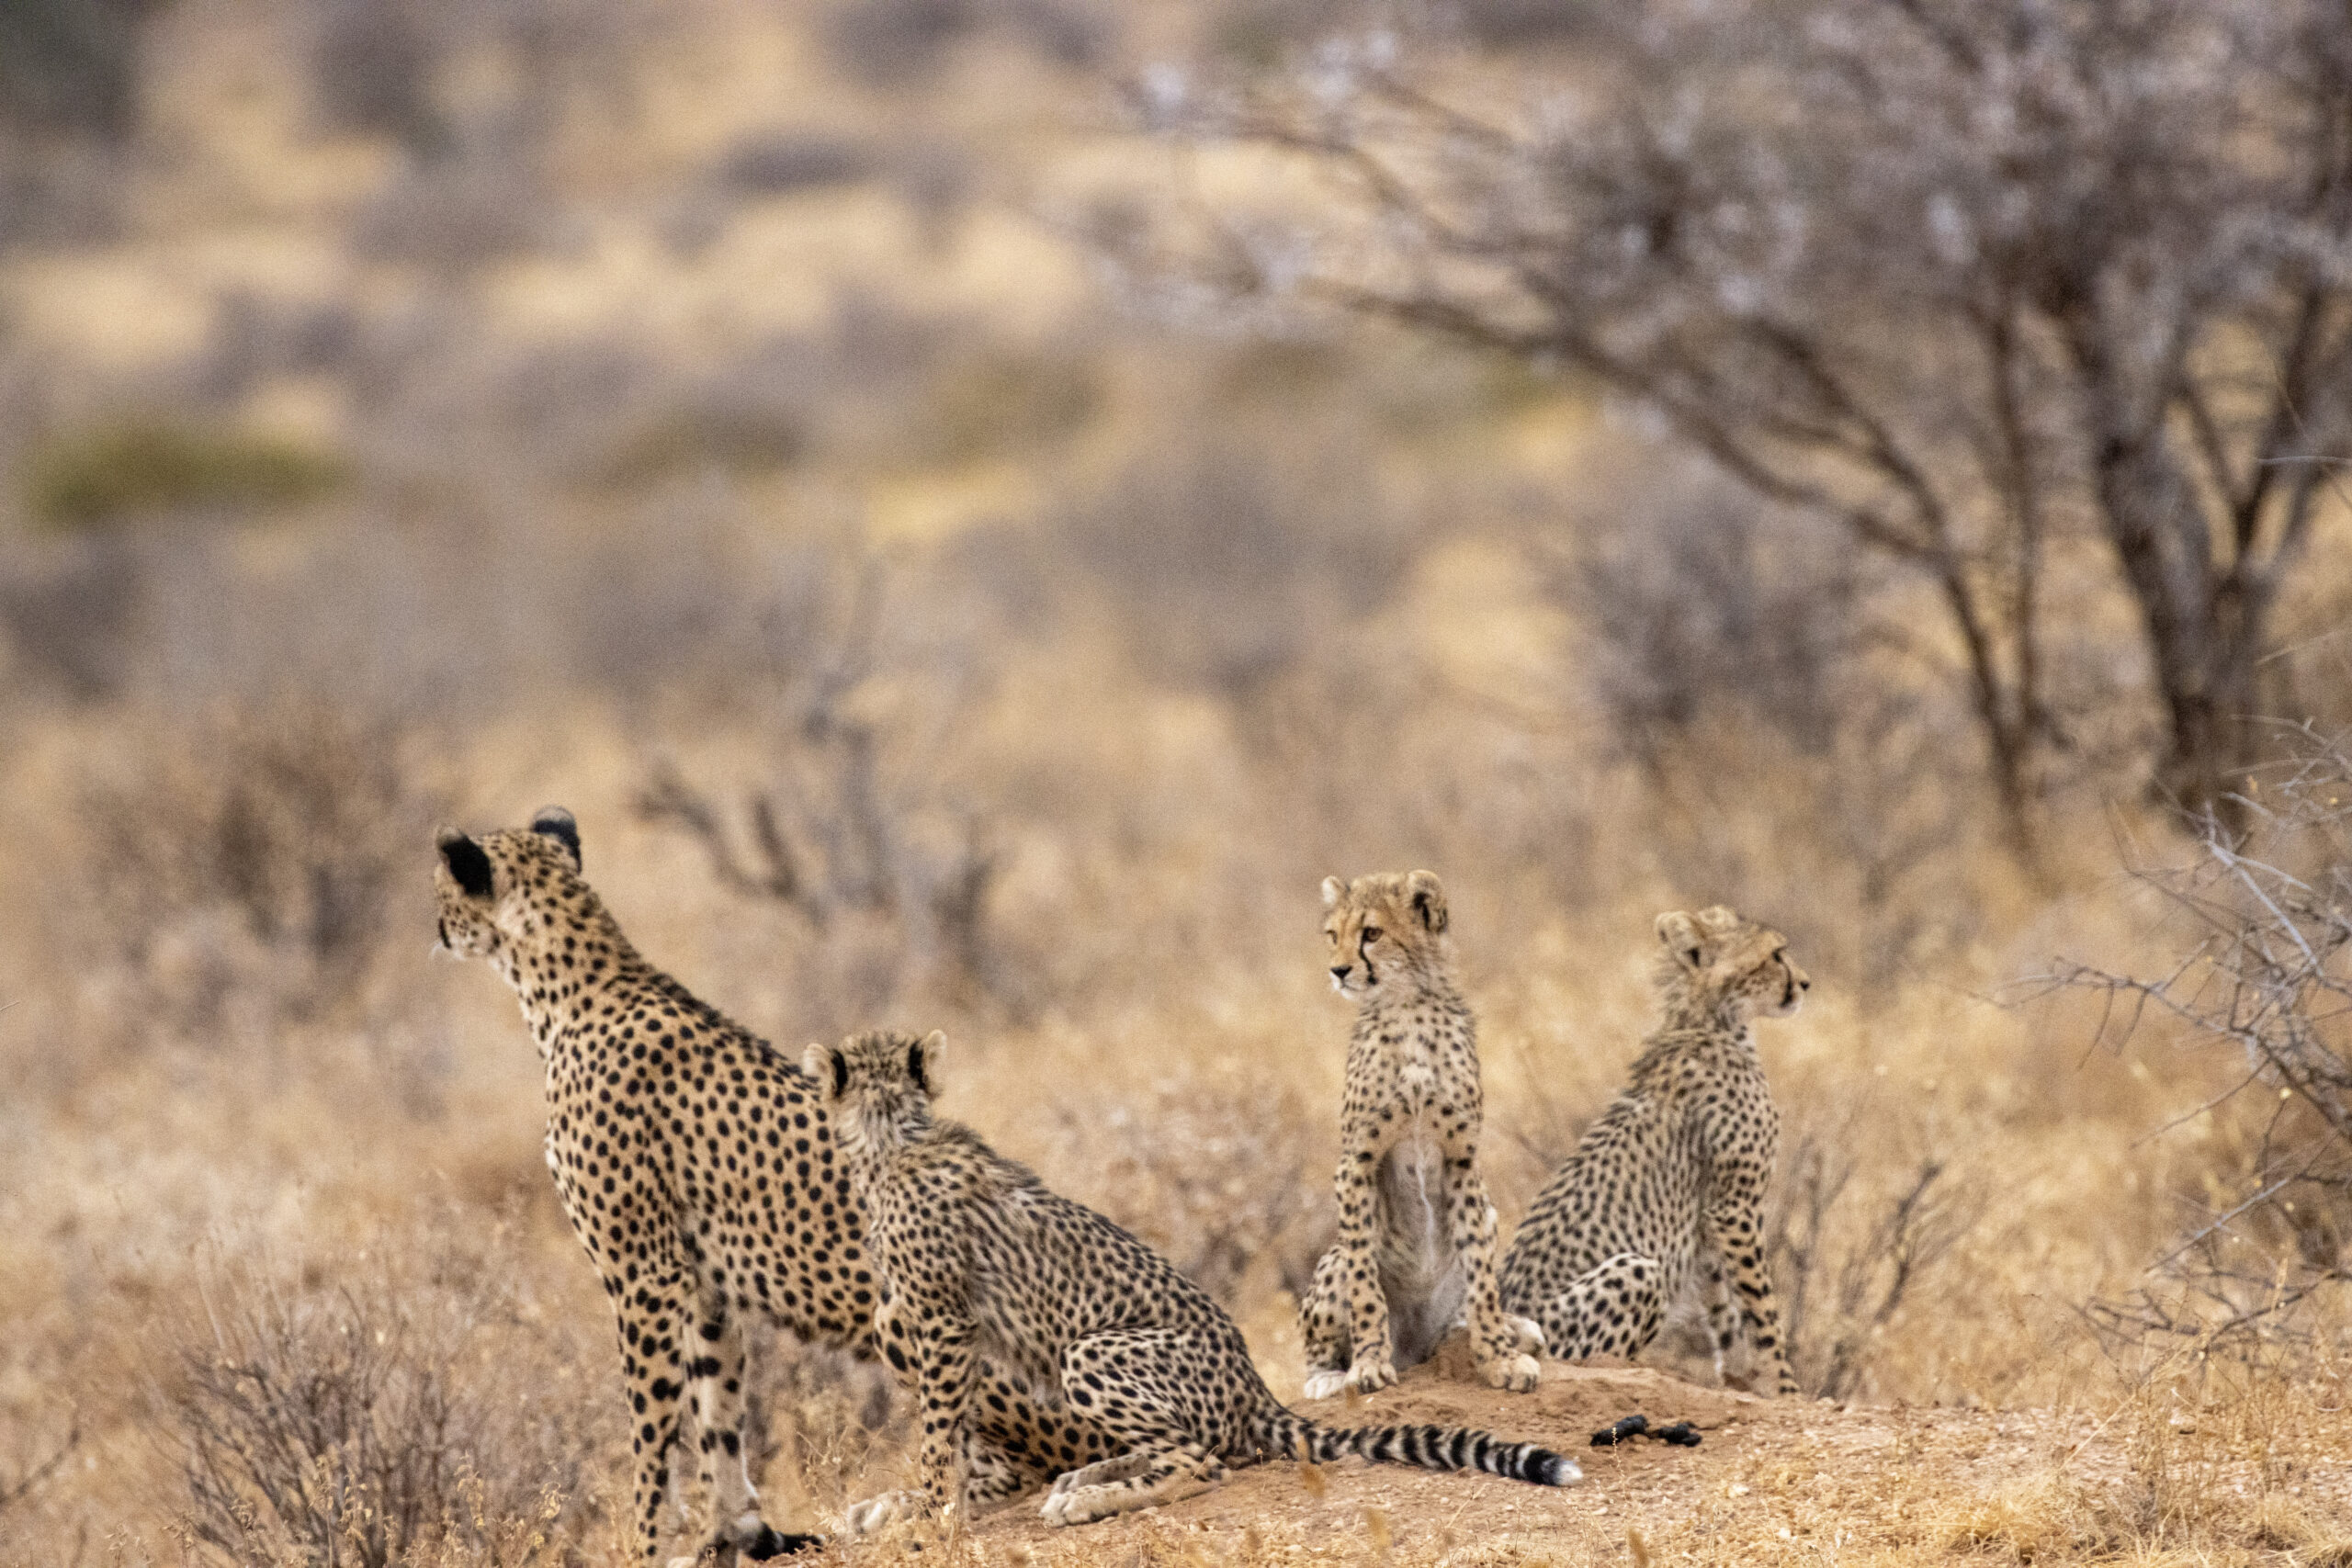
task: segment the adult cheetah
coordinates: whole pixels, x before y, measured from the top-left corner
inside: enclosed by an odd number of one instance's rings
[[[1503,1258],[1500,1297],[1510,1309],[1534,1317],[1557,1356],[1635,1355],[1654,1338],[1668,1309],[1694,1280],[1703,1295],[1719,1376],[1743,1314],[1754,1349],[1781,1394],[1797,1392],[1781,1339],[1777,1308],[1763,1251],[1762,1206],[1777,1156],[1779,1121],[1749,1028],[1749,1019],[1795,1013],[1811,982],[1787,956],[1785,937],[1719,907],[1658,916],[1658,981],[1664,1019],[1633,1066],[1631,1082],[1583,1135],[1577,1149],[1537,1198]]]
[[[956,1475],[962,1435],[986,1404],[974,1389],[974,1357],[985,1354],[1047,1399],[1062,1399],[1113,1434],[1114,1455],[1060,1477],[1041,1508],[1047,1522],[1070,1526],[1197,1494],[1222,1483],[1229,1466],[1284,1456],[1327,1461],[1350,1455],[1442,1471],[1474,1469],[1539,1484],[1564,1485],[1582,1478],[1572,1461],[1532,1444],[1509,1445],[1483,1432],[1421,1427],[1343,1430],[1322,1427],[1279,1404],[1258,1374],[1239,1330],[1211,1297],[1145,1245],[1102,1215],[1049,1191],[1027,1168],[993,1152],[971,1129],[931,1115],[944,1040],[936,1031],[924,1038],[879,1032],[808,1048],[803,1062],[839,1128],[853,1188],[866,1207],[869,1246],[887,1293],[876,1323],[884,1355],[921,1402],[921,1488],[879,1499],[852,1520],[859,1528],[968,1506],[970,1490]]]
[[[573,1227],[600,1272],[616,1316],[636,1453],[632,1513],[645,1561],[655,1560],[672,1446],[681,1438],[684,1401],[691,1400],[699,1433],[701,1479],[715,1506],[714,1527],[702,1550],[722,1562],[797,1550],[817,1538],[778,1533],[762,1520],[741,1447],[746,1319],[759,1313],[806,1338],[870,1355],[876,1290],[825,1104],[794,1065],[642,959],[582,875],[581,839],[571,812],[549,807],[525,830],[439,834],[435,879],[441,945],[460,956],[487,958],[514,991],[547,1072],[546,1156]],[[967,1461],[984,1486],[1008,1495],[1108,1453],[1104,1433],[1065,1413],[1046,1413],[985,1367],[983,1416],[966,1429]]]
[[[1518,1393],[1536,1386],[1542,1335],[1533,1324],[1507,1316],[1498,1303],[1493,1263],[1497,1221],[1476,1162],[1484,1107],[1474,1018],[1457,986],[1445,893],[1433,873],[1326,878],[1321,886],[1334,988],[1360,1004],[1345,1066],[1340,1155],[1335,1179],[1340,1237],[1318,1262],[1301,1315],[1309,1399],[1387,1386],[1402,1370],[1425,1361],[1466,1309],[1474,1354],[1487,1382]]]

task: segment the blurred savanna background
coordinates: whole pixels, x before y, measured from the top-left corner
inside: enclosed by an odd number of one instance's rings
[[[1772,1258],[1807,1393],[1852,1405],[2054,1411],[2064,1438],[1999,1496],[1953,1494],[1860,1537],[1725,1532],[1689,1546],[1705,1560],[2352,1562],[2341,1475],[2352,1136],[2352,9],[2325,0],[9,0],[0,10],[0,1562],[616,1562],[626,1444],[608,1315],[543,1169],[538,1064],[495,976],[432,956],[432,830],[575,810],[590,877],[648,956],[786,1050],[870,1023],[949,1032],[948,1111],[1164,1249],[1235,1311],[1279,1393],[1299,1389],[1293,1299],[1326,1243],[1347,1009],[1324,983],[1319,878],[1427,866],[1444,878],[1486,1060],[1488,1176],[1508,1228],[1619,1082],[1649,1021],[1654,915],[1720,901],[1782,928],[1816,985],[1802,1016],[1758,1031],[1785,1123]],[[754,1406],[771,1517],[800,1526],[897,1480],[903,1425],[871,1368],[771,1344]],[[1677,1333],[1650,1359],[1712,1379]]]

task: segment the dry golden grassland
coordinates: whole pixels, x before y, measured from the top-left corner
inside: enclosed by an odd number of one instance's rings
[[[1231,1307],[1278,1394],[1300,1392],[1295,1297],[1326,1242],[1347,1010],[1323,982],[1320,877],[1426,865],[1444,877],[1485,1055],[1488,1175],[1506,1230],[1618,1084],[1648,1023],[1653,916],[1722,900],[1783,928],[1817,983],[1804,1013],[1758,1031],[1786,1124],[1774,1257],[1807,1401],[1759,1402],[1724,1389],[1674,1332],[1642,1368],[1562,1369],[1523,1400],[1427,1375],[1334,1416],[1463,1419],[1566,1446],[1634,1408],[1701,1424],[1703,1446],[1591,1454],[1582,1488],[1273,1465],[1152,1516],[1051,1535],[1028,1512],[830,1551],[854,1563],[2352,1562],[2342,1303],[2320,1294],[2278,1335],[2102,1334],[2094,1304],[2178,1287],[2149,1268],[2253,1169],[2276,1107],[2231,1057],[2041,979],[2064,961],[2161,975],[2188,951],[2173,910],[2131,871],[2191,856],[2119,746],[2051,782],[2038,862],[2002,850],[1936,649],[1872,635],[1907,614],[1900,581],[1830,604],[1835,551],[1747,504],[1738,571],[1700,581],[1667,544],[1726,514],[1722,490],[1576,389],[1370,333],[1307,344],[1182,337],[1104,305],[1065,219],[1161,170],[1107,135],[1102,85],[1021,33],[982,29],[914,88],[847,71],[830,10],[703,2],[628,48],[630,92],[580,87],[502,214],[539,213],[523,241],[424,225],[459,205],[379,139],[319,130],[288,68],[303,6],[188,0],[158,25],[155,135],[114,239],[0,254],[8,471],[96,478],[64,435],[231,429],[296,444],[314,488],[220,503],[254,459],[168,440],[142,484],[195,486],[179,512],[82,486],[63,520],[17,481],[0,525],[0,1563],[621,1564],[627,1446],[610,1320],[543,1168],[539,1066],[496,976],[431,954],[432,829],[573,808],[591,879],[644,953],[785,1050],[864,1024],[947,1030],[946,1111],[1168,1252]],[[905,1415],[874,1368],[774,1342],[760,1346],[753,1449],[772,1521],[811,1529],[906,1473]],[[1141,10],[1124,49],[1224,26],[1244,48],[1272,11],[1170,6]],[[2290,634],[2326,633],[2352,594],[2330,567],[2299,591]],[[2127,616],[2086,592],[2071,635],[2095,659]],[[2342,721],[2340,642],[2310,667],[2314,716]],[[514,91],[489,50],[453,102]],[[2256,1241],[2324,1249],[2333,1211]],[[1685,642],[1631,636],[1695,604]]]

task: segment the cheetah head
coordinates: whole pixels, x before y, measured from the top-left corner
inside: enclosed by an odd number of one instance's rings
[[[1449,918],[1442,886],[1434,873],[1419,869],[1409,874],[1371,874],[1345,883],[1336,876],[1325,878],[1321,887],[1325,909],[1324,931],[1329,945],[1329,974],[1339,994],[1362,1000],[1375,996],[1399,978],[1423,979],[1451,964]]]
[[[836,1045],[811,1043],[804,1053],[803,1066],[853,1154],[877,1154],[898,1145],[930,1123],[930,1100],[937,1091],[937,1070],[945,1044],[944,1033],[936,1030],[920,1037],[903,1032],[876,1031],[852,1034]]]
[[[1752,1017],[1783,1017],[1796,1012],[1810,984],[1809,976],[1787,956],[1787,939],[1777,931],[1745,919],[1726,907],[1715,906],[1694,912],[1672,911],[1659,915],[1655,926],[1665,952],[1664,973],[1668,984],[1683,986],[1715,1003],[1727,1017],[1741,1021]]]
[[[505,829],[472,836],[447,828],[436,836],[438,861],[435,875],[440,946],[459,956],[512,961],[517,950],[548,928],[551,908],[582,903],[586,897],[578,829],[571,811],[551,806],[536,814],[528,829]]]

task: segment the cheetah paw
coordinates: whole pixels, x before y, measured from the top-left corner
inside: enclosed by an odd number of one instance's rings
[[[871,1535],[900,1521],[926,1517],[931,1511],[929,1496],[920,1490],[901,1490],[883,1494],[851,1506],[844,1514],[844,1533],[854,1536]]]
[[[1511,1330],[1518,1350],[1524,1355],[1540,1355],[1548,1349],[1548,1338],[1541,1325],[1531,1319],[1511,1314],[1505,1314],[1505,1321]]]
[[[1336,1369],[1325,1369],[1311,1371],[1306,1380],[1303,1392],[1303,1400],[1317,1401],[1336,1397],[1346,1389],[1348,1382],[1347,1371]]]
[[[1080,1485],[1057,1490],[1048,1495],[1040,1510],[1041,1517],[1048,1526],[1066,1527],[1085,1524],[1118,1512],[1116,1498],[1125,1488],[1102,1485]]]
[[[1397,1373],[1391,1360],[1385,1357],[1361,1359],[1349,1370],[1343,1385],[1347,1390],[1359,1393],[1371,1393],[1397,1382]]]
[[[1510,1392],[1523,1393],[1533,1390],[1537,1385],[1540,1374],[1537,1360],[1532,1356],[1522,1354],[1497,1359],[1482,1364],[1480,1371],[1489,1385]]]

